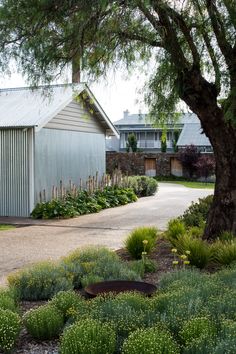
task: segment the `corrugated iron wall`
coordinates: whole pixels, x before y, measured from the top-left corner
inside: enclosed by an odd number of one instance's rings
[[[81,178],[83,181],[83,187],[85,188],[85,182],[89,176],[95,176],[97,171],[100,178],[105,171],[105,134],[87,133],[72,131],[67,131],[42,128],[39,132],[35,134],[35,201],[39,202],[39,192],[45,191],[47,200],[51,199],[53,185],[54,186],[60,187],[60,180],[62,180],[64,186],[68,187],[70,179],[75,184],[79,186]]]
[[[29,186],[29,139],[32,139],[28,129],[2,129],[0,132],[0,216],[28,216],[30,211]]]

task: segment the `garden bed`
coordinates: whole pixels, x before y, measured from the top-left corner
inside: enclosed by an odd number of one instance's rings
[[[158,286],[160,280],[164,274],[171,272],[174,270],[172,263],[174,259],[174,255],[171,251],[171,244],[164,238],[159,238],[156,245],[155,249],[150,253],[150,258],[158,264],[157,268],[154,272],[150,273],[145,273],[143,279],[144,281]],[[21,332],[21,333],[16,345],[16,349],[12,353],[19,354],[59,354],[59,341],[58,339],[43,341],[34,340],[24,327]],[[20,301],[20,312],[23,314],[31,309],[35,309],[48,303],[46,301]],[[116,251],[117,255],[126,263],[132,262],[132,259],[125,248],[123,248]],[[83,292],[79,291],[79,295]]]

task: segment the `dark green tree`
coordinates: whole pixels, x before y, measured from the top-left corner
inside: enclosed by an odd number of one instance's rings
[[[127,138],[126,148],[127,152],[137,152],[137,138],[135,134],[136,133],[132,133],[128,134],[128,140]]]
[[[152,113],[162,122],[170,112],[175,111],[175,106],[179,99],[183,100],[199,118],[203,129],[212,144],[216,161],[216,185],[213,203],[209,213],[205,234],[205,238],[213,238],[224,230],[235,231],[236,227],[236,72],[236,11],[235,0],[97,0],[0,0],[0,37],[1,55],[0,62],[2,69],[6,70],[9,58],[15,58],[20,68],[34,84],[40,82],[50,82],[55,74],[71,61],[75,70],[81,69],[97,76],[104,75],[110,66],[117,68],[124,63],[129,70],[138,65],[150,62],[149,69],[152,73],[146,95]]]

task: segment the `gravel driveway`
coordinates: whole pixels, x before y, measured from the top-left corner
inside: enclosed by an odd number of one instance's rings
[[[0,231],[0,284],[4,284],[6,279],[7,274],[24,266],[40,260],[51,259],[56,259],[79,247],[90,245],[103,245],[113,249],[117,249],[122,247],[123,241],[130,230],[136,227],[146,225],[152,225],[164,231],[168,222],[172,218],[181,215],[188,206],[199,198],[213,193],[213,190],[203,189],[191,189],[177,184],[159,183],[159,191],[155,196],[142,198],[138,200],[138,202],[115,208],[104,210],[97,214],[84,215],[73,219],[59,220],[33,220],[25,218],[0,218],[0,223],[9,223],[27,225],[12,230],[4,231]]]

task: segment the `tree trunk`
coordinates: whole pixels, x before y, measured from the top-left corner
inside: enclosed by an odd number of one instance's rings
[[[214,239],[224,231],[230,231],[236,235],[236,126],[232,123],[225,121],[223,111],[218,105],[216,91],[214,85],[208,82],[201,76],[197,70],[193,69],[187,73],[181,75],[178,83],[180,88],[180,96],[188,105],[191,109],[200,119],[204,132],[208,137],[212,145],[216,162],[216,181],[213,202],[208,217],[204,235],[205,239]]]

